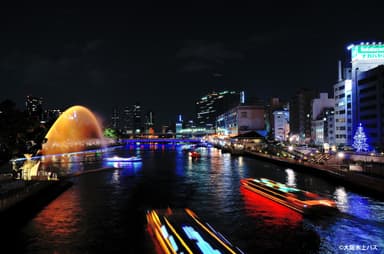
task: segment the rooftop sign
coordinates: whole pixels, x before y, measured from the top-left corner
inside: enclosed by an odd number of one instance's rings
[[[351,55],[352,61],[359,60],[384,60],[384,44],[382,45],[374,45],[370,44],[372,45],[354,45],[351,49]]]

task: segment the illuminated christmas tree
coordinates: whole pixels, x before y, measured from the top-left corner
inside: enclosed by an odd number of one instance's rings
[[[357,152],[366,151],[368,151],[368,144],[366,143],[367,139],[367,138],[365,134],[364,130],[361,123],[360,123],[355,133],[354,138],[354,142],[352,146],[356,149]]]

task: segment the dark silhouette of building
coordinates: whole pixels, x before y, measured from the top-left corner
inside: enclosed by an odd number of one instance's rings
[[[145,120],[144,125],[145,129],[145,133],[149,134],[152,130],[153,133],[154,129],[154,124],[155,126],[154,117],[154,112],[152,111],[148,111],[145,116]]]
[[[228,91],[223,91],[221,92],[213,92],[206,95],[200,98],[196,103],[196,113],[197,111],[196,120],[196,124],[200,127],[205,127],[211,129],[215,127],[216,118],[221,114],[230,109],[238,105],[244,101],[244,92]]]
[[[111,127],[116,130],[119,130],[120,128],[120,112],[118,108],[116,106],[115,109],[114,107],[112,111],[111,122]]]
[[[269,136],[271,137],[275,137],[274,117],[275,117],[273,113],[277,110],[283,110],[284,106],[284,102],[279,99],[281,98],[276,97],[272,97],[267,105],[266,104],[265,111],[265,124],[266,130]]]
[[[294,135],[298,135],[300,142],[309,142],[311,137],[311,115],[312,107],[311,103],[318,93],[316,91],[302,88],[292,98],[290,102],[289,115],[290,113],[290,132],[291,136]]]
[[[124,124],[123,128],[125,134],[132,134],[134,135],[141,134],[143,128],[142,119],[142,112],[140,104],[138,102],[133,105],[125,107],[124,112],[123,118]]]
[[[43,119],[43,98],[41,97],[36,97],[29,95],[26,98],[25,104],[27,113],[30,117],[34,118],[39,121]]]

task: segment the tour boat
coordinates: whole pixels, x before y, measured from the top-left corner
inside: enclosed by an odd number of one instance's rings
[[[295,211],[305,215],[314,215],[312,214],[320,215],[326,213],[326,214],[339,211],[335,202],[335,201],[312,192],[301,190],[296,188],[290,187],[286,185],[269,179],[263,178],[256,179],[252,178],[246,178],[240,180],[243,187],[253,192],[263,196],[271,200],[287,207]]]
[[[148,230],[155,244],[157,252],[164,253],[176,253],[203,254],[210,253],[215,254],[224,253],[237,254],[244,253],[237,247],[232,245],[223,235],[216,231],[209,224],[202,221],[200,219],[194,212],[187,208],[172,210],[169,208],[162,210],[149,210],[146,215],[148,224]]]
[[[191,153],[190,151],[190,156],[193,158],[200,158],[201,156],[201,154],[199,152],[193,151]]]
[[[139,157],[134,156],[130,157],[126,157],[112,156],[114,157],[109,157],[105,158],[106,161],[117,162],[137,162],[143,160]]]

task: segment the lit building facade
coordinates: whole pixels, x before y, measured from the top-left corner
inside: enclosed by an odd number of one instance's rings
[[[330,122],[333,130],[334,126],[333,119],[333,110],[335,103],[334,98],[328,98],[328,93],[320,93],[319,98],[312,99],[312,110],[311,115],[312,119],[311,124],[311,137],[312,141],[317,145],[321,145],[325,143],[329,143],[329,135],[328,130]],[[328,115],[328,111],[332,111],[332,120]],[[332,140],[334,143],[334,131],[332,131]]]
[[[263,106],[257,105],[239,105],[218,116],[216,125],[217,125],[216,131],[217,133],[231,136],[235,136],[241,134],[252,131],[264,131],[265,127],[265,122],[264,117],[265,111]]]
[[[290,131],[289,128],[289,112],[286,108],[286,110],[275,110],[273,113],[274,118],[273,123],[274,129],[273,133],[274,137],[274,140],[279,141],[283,141],[287,140]]]
[[[368,125],[367,134],[369,145],[374,148],[375,147],[382,149],[382,128],[381,129],[383,117],[381,113],[383,111],[382,104],[383,96],[382,92],[383,88],[382,77],[380,77],[383,68],[378,66],[384,65],[384,45],[380,42],[378,43],[361,43],[358,45],[351,45],[347,48],[351,51],[352,79],[352,118],[351,139],[348,141],[350,146],[353,142],[353,135],[361,121],[364,125]]]
[[[335,134],[335,145],[340,146],[344,146],[350,144],[351,139],[352,127],[352,87],[351,72],[351,68],[343,68],[344,71],[342,75],[342,72],[341,62],[339,60],[339,75],[338,82],[333,86],[334,92],[334,97],[335,103],[334,108],[335,112],[334,116]]]
[[[269,136],[274,137],[276,137],[275,125],[275,114],[274,112],[283,108],[284,107],[284,103],[278,98],[276,97],[274,97],[270,99],[268,104],[266,105],[265,120],[266,126],[266,130],[269,134]]]
[[[330,145],[335,145],[335,136],[334,115],[334,108],[332,107],[330,108],[324,108],[322,112],[319,114],[315,120],[312,120],[312,129],[311,133],[312,137],[312,141],[317,145],[322,145],[326,143]]]
[[[123,127],[125,134],[140,134],[142,131],[142,112],[141,107],[139,103],[135,103],[134,105],[125,107],[123,117],[124,125]]]
[[[199,99],[196,103],[196,111],[197,113],[196,118],[196,122],[197,126],[212,129],[214,128],[217,116],[223,113],[231,108],[245,102],[244,101],[244,92],[226,91],[221,92],[213,92]]]
[[[358,74],[357,76],[356,99],[356,119],[355,123],[362,123],[367,137],[367,142],[369,146],[369,149],[373,149],[382,151],[384,148],[384,65],[380,65],[380,66]]]

